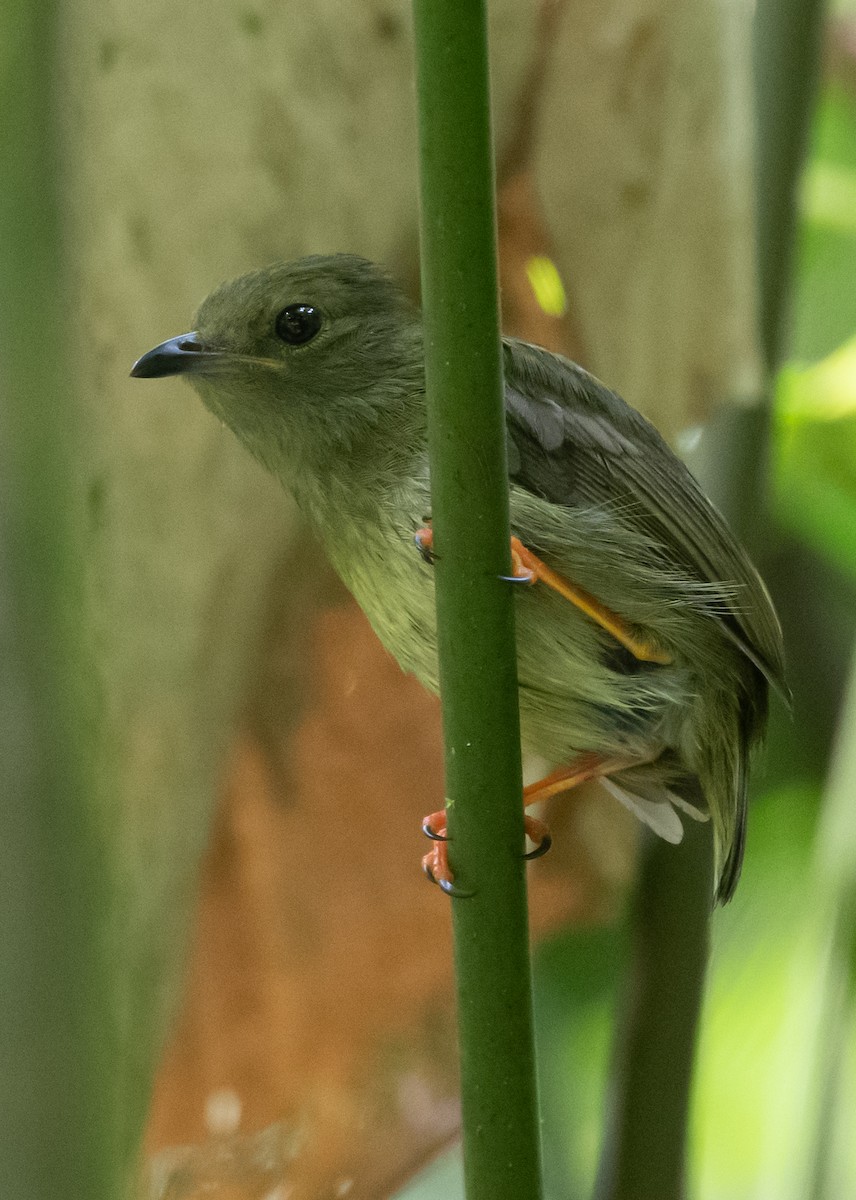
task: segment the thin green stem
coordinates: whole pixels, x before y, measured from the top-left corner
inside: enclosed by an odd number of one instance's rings
[[[451,861],[459,886],[474,895],[452,901],[461,1060],[464,1165],[468,1200],[537,1200],[541,1193],[526,895],[513,601],[510,586],[499,578],[509,572],[509,511],[497,290],[493,162],[490,132],[486,21],[483,0],[414,0],[420,121],[423,285],[438,621]]]
[[[23,1200],[68,1196],[115,1200],[123,1187],[115,1158],[109,982],[105,942],[105,868],[93,822],[91,684],[83,646],[81,538],[75,520],[73,413],[67,389],[68,367],[63,358],[63,295],[51,87],[55,5],[22,3],[8,5],[0,67],[1,151],[4,167],[0,180],[0,391],[0,660],[0,760],[3,764],[2,899],[0,906],[0,1195]]]
[[[856,783],[856,653],[851,659],[850,678],[842,709],[826,786],[815,851],[815,896],[809,923],[812,952],[811,975],[817,981],[814,1011],[819,1015],[813,1035],[815,1044],[812,1085],[807,1092],[816,1107],[808,1113],[814,1125],[813,1156],[806,1193],[813,1200],[831,1200],[840,1190],[842,1148],[847,1144],[840,1134],[844,1123],[836,1117],[841,1108],[848,1042],[856,1013],[856,835],[852,814],[852,800]]]
[[[791,281],[796,223],[796,185],[802,163],[816,89],[820,42],[825,6],[824,0],[758,0],[755,16],[754,60],[757,124],[757,172],[759,267],[761,302],[761,340],[769,370],[775,370],[781,358],[788,289]]]
[[[648,836],[642,859],[632,921],[632,957],[616,1054],[616,1077],[621,1081],[611,1097],[606,1143],[596,1195],[611,1200],[678,1200],[685,1195],[687,1126],[696,1038],[708,952],[708,929],[712,888],[712,840],[709,826],[688,822],[683,842],[678,848]]]

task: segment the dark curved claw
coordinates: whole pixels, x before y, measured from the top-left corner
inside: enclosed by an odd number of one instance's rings
[[[433,841],[444,842],[449,840],[447,835],[437,833],[430,826],[428,819],[422,822],[422,833],[428,838]]]
[[[549,851],[552,845],[552,836],[548,831],[544,836],[537,846],[531,851],[524,854],[524,860],[531,861],[541,857]]]
[[[437,556],[431,547],[424,542],[420,537],[420,531],[417,531],[413,539],[421,557],[429,565],[433,565],[437,560]]]
[[[453,881],[435,881],[444,893],[450,897],[459,899],[472,898],[475,894],[474,892],[461,889]]]
[[[470,898],[474,896],[474,892],[461,889],[452,881],[446,880],[437,880],[427,864],[423,864],[423,868],[424,872],[431,883],[437,886],[447,895],[453,898]]]

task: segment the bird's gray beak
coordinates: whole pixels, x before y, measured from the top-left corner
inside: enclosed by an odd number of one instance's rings
[[[211,352],[203,345],[196,332],[190,332],[176,337],[162,343],[151,350],[134,363],[130,373],[133,378],[157,378],[202,370],[210,358]]]

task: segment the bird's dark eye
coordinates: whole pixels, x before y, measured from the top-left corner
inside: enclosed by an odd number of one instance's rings
[[[275,322],[275,331],[277,336],[289,345],[301,345],[311,340],[320,330],[322,323],[321,312],[313,306],[304,304],[292,304],[283,309],[277,316]]]

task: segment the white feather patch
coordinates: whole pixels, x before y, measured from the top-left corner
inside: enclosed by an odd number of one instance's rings
[[[665,790],[665,794],[671,804],[680,809],[696,821],[704,823],[710,819],[710,814],[701,810],[683,798],[669,790]]]
[[[684,831],[680,818],[670,802],[667,794],[664,789],[662,800],[645,799],[621,787],[609,778],[601,778],[599,783],[613,796],[664,840],[675,845],[682,841]]]

